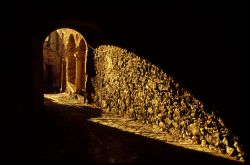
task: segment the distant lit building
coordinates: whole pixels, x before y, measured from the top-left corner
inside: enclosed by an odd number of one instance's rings
[[[80,33],[71,29],[64,28],[51,32],[46,38],[43,45],[43,64],[44,76],[43,74],[44,82],[44,92],[46,93],[57,92],[66,90],[71,93],[80,93],[85,90],[86,78],[86,66],[87,46],[86,42]]]

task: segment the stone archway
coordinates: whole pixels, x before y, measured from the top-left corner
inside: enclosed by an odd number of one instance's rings
[[[86,84],[87,76],[86,71],[87,53],[87,44],[85,39],[83,37],[80,41],[78,49],[76,55],[76,93],[79,94],[84,94],[86,90]]]
[[[51,68],[55,73],[53,74],[56,80],[55,81],[60,89],[60,93],[65,91],[70,94],[74,95],[84,101],[87,98],[81,96],[86,96],[86,86],[87,78],[86,69],[87,53],[88,49],[87,43],[84,37],[78,32],[72,29],[66,28],[62,28],[54,31],[50,33],[48,37],[45,39],[44,44],[43,53],[44,65],[50,64]],[[47,71],[45,67],[44,72],[45,81],[47,76],[46,75]]]

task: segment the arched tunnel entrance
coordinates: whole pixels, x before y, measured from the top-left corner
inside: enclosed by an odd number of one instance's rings
[[[247,132],[248,118],[247,111],[246,92],[248,72],[248,66],[245,62],[247,49],[247,11],[236,3],[210,3],[200,2],[197,6],[189,2],[175,2],[142,4],[128,3],[119,4],[99,3],[72,2],[68,1],[64,3],[39,3],[35,2],[32,6],[21,3],[17,5],[7,4],[6,9],[12,9],[16,13],[9,14],[1,9],[3,18],[2,35],[3,47],[1,69],[2,76],[1,87],[3,99],[1,109],[1,122],[4,129],[1,129],[1,146],[2,152],[0,161],[20,164],[32,161],[32,164],[42,163],[47,164],[60,162],[61,164],[69,162],[112,163],[118,162],[125,163],[151,163],[160,162],[172,164],[221,164],[241,164],[244,154],[240,146],[242,141],[245,148],[249,151],[249,138]],[[69,98],[65,95],[63,102],[57,102],[57,92],[67,91],[66,75],[67,62],[62,65],[61,74],[56,73],[56,66],[49,64],[43,66],[43,46],[45,38],[53,31],[62,27],[74,29],[81,33],[92,48],[88,50],[86,89],[82,87],[80,83],[76,81],[78,74],[74,75],[70,81],[78,91],[72,87],[73,95],[85,89],[95,105],[94,108]],[[209,153],[221,153],[239,161],[230,161],[202,152],[196,152],[153,140],[152,137],[166,139],[165,133],[175,135],[176,138],[168,139],[171,144],[181,136],[187,144],[201,146],[213,151]],[[152,136],[152,127],[161,130]],[[51,99],[44,100],[44,93],[49,94]],[[76,61],[69,68],[77,67]],[[239,135],[239,139],[235,136],[231,132]],[[77,37],[74,35],[75,47]],[[204,100],[210,102],[209,107]],[[144,126],[151,127],[147,130]],[[128,133],[131,128],[133,133]],[[61,75],[61,79],[55,76]],[[135,118],[138,123],[134,124]]]
[[[66,92],[72,95],[79,99],[82,99],[82,102],[85,102],[86,90],[87,75],[86,68],[88,48],[86,41],[82,35],[78,32],[72,29],[66,28],[60,28],[50,33],[46,38],[43,44],[43,72],[44,90],[43,88],[44,93],[51,93]]]
[[[105,138],[114,138],[112,134],[113,130],[108,130],[108,134],[102,131],[96,132],[101,129],[95,123],[128,131],[147,138],[152,138],[186,148],[215,154],[215,155],[231,159],[239,159],[240,161],[233,163],[240,163],[243,161],[244,153],[237,137],[230,133],[230,131],[225,125],[222,119],[214,111],[207,108],[205,104],[180,85],[171,75],[149,61],[124,48],[108,44],[100,44],[93,49],[92,53],[88,55],[88,45],[85,39],[75,30],[63,28],[52,32],[45,40],[43,47],[43,65],[44,81],[45,105],[45,109],[52,119],[46,129],[50,130],[50,124],[57,129],[73,129],[71,128],[64,128],[65,124],[73,123],[77,127],[74,134],[66,133],[64,141],[68,138],[73,138],[77,142],[71,141],[68,147],[64,148],[57,148],[55,145],[56,154],[67,151],[72,145],[78,149],[75,145],[82,143],[80,139],[76,139],[78,131],[85,130],[85,134],[80,134],[80,137],[89,141],[91,145],[84,143],[87,150],[80,150],[78,154],[87,153],[91,155],[91,161],[105,162],[109,163],[116,162],[140,162],[143,156],[139,154],[132,155],[122,152],[115,154],[113,152],[125,147],[114,139],[114,144],[110,144]],[[47,137],[48,132],[45,131],[43,136],[47,139],[47,143],[56,143],[58,146],[63,144]],[[92,73],[87,77],[87,60],[92,62]],[[91,98],[94,106],[86,105],[87,94]],[[86,125],[91,125],[94,129],[81,128],[82,119]],[[59,139],[62,134],[54,130],[53,136]],[[87,161],[86,157],[77,157],[76,162]],[[131,136],[118,133],[119,135],[119,140],[124,141],[123,136]],[[161,150],[157,143],[157,147],[153,145],[146,149],[151,150],[151,147]],[[53,94],[49,93],[67,92],[67,95]],[[213,159],[217,161],[227,162],[227,159]],[[45,146],[37,146],[47,153]],[[41,160],[40,154],[48,154],[46,153],[40,153],[35,157]],[[102,151],[90,151],[88,147]],[[132,138],[131,144],[134,144],[134,139],[138,140],[137,137]],[[55,159],[53,157],[49,157],[46,161]],[[146,159],[150,162],[155,160],[155,156],[153,159]],[[164,156],[160,160],[170,159]],[[173,155],[171,161],[177,161]],[[68,161],[72,159],[68,158],[69,160],[61,159],[59,161]],[[87,87],[88,77],[91,81]],[[73,95],[78,101],[72,100]],[[105,157],[98,152],[107,154]],[[89,86],[93,90],[86,90]],[[59,117],[62,123],[58,124]],[[96,143],[105,143],[105,146]],[[60,114],[58,119],[56,113]],[[163,152],[168,152],[165,148]],[[129,149],[125,149],[126,153]]]
[[[134,29],[125,25],[123,30],[119,31],[123,24],[119,22],[117,27],[112,19],[105,21],[100,20],[90,21],[92,17],[87,17],[85,12],[81,17],[74,9],[69,15],[78,15],[80,19],[76,20],[62,16],[57,19],[37,24],[32,37],[33,49],[32,55],[33,92],[32,98],[34,102],[35,109],[42,109],[42,113],[50,116],[49,111],[56,115],[48,120],[41,120],[41,130],[47,130],[43,135],[53,147],[46,155],[44,147],[44,153],[38,156],[36,160],[53,161],[67,161],[76,160],[76,162],[97,162],[112,163],[121,161],[122,163],[166,161],[168,160],[172,163],[180,162],[179,157],[187,162],[200,164],[202,160],[210,160],[205,162],[209,164],[217,162],[232,162],[220,158],[207,156],[188,150],[183,150],[179,156],[175,156],[180,148],[166,146],[150,138],[163,139],[170,135],[175,138],[166,140],[170,143],[178,139],[184,139],[187,144],[200,146],[209,149],[209,153],[213,152],[229,156],[234,159],[241,160],[232,163],[241,163],[244,156],[237,137],[233,136],[222,120],[213,109],[207,108],[206,104],[197,98],[189,91],[183,87],[167,72],[168,68],[162,69],[165,62],[155,63],[163,60],[155,54],[160,53],[169,57],[168,62],[180,66],[172,53],[158,48],[166,43],[160,45],[148,42],[147,37],[155,39],[153,34],[144,33],[139,27]],[[87,40],[80,40],[79,35],[69,34],[64,46],[65,58],[58,56],[59,70],[47,60],[45,65],[41,62],[44,56],[40,47],[45,38],[52,29],[59,29],[54,35],[59,37],[53,41],[53,33],[45,42],[45,47],[54,47],[52,42],[59,43],[60,37],[67,34],[60,32],[60,27],[70,27],[80,32]],[[80,98],[86,94],[97,107],[92,108],[81,103],[73,104],[77,106],[69,105],[71,99],[65,96],[64,102],[59,100],[52,93],[64,92]],[[66,104],[62,105],[45,102],[45,107],[50,104],[49,110],[43,111],[43,93],[51,93],[50,98],[56,102]],[[118,131],[117,129],[132,130],[137,136]],[[88,60],[83,63],[80,59],[85,57],[81,56],[85,50],[88,54]],[[169,40],[170,46],[179,43],[176,38],[173,43]],[[152,128],[160,130],[153,136]],[[94,48],[88,51],[88,42]],[[61,45],[54,46],[58,52]],[[139,35],[130,34],[130,30],[135,32]],[[43,72],[44,81],[39,77]],[[134,120],[139,123],[128,124]],[[167,36],[174,40],[176,36]],[[62,116],[56,114],[62,111]],[[117,128],[112,130],[109,126]],[[147,130],[144,125],[151,128]],[[172,156],[166,156],[166,152]],[[146,136],[142,139],[141,135]],[[157,146],[151,145],[155,143]],[[55,155],[50,157],[47,155]]]

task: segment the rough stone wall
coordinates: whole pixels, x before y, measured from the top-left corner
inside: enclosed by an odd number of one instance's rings
[[[237,159],[244,159],[244,153],[237,137],[232,135],[226,127],[219,115],[212,111],[208,111],[206,106],[185,89],[184,89],[169,75],[148,61],[128,51],[114,46],[103,45],[95,49],[93,58],[95,69],[95,76],[91,78],[91,82],[94,89],[91,95],[94,102],[107,111],[112,111],[120,114],[127,115],[140,121],[147,124],[151,124],[155,127],[160,127],[162,131],[166,131],[168,132],[177,138],[187,139],[196,144],[200,144],[223,153],[233,156]]]
[[[60,54],[56,48],[57,41],[56,36],[56,32],[52,32],[50,35],[50,45],[48,48],[47,44],[48,40],[46,41],[45,42],[43,46],[43,66],[45,74],[44,73],[44,78],[45,82],[47,78],[46,76],[47,72],[46,69],[46,65],[50,65],[52,68],[53,73],[52,88],[57,89],[59,89],[61,84],[60,85],[61,67],[61,59],[62,55]]]

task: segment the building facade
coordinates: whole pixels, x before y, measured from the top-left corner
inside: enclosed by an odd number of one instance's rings
[[[43,73],[44,85],[44,93],[59,92],[66,91],[72,94],[83,94],[86,88],[86,66],[87,48],[87,44],[85,40],[82,35],[78,32],[74,30],[66,28],[62,28],[52,32],[46,38],[43,45],[43,67],[44,75]]]

